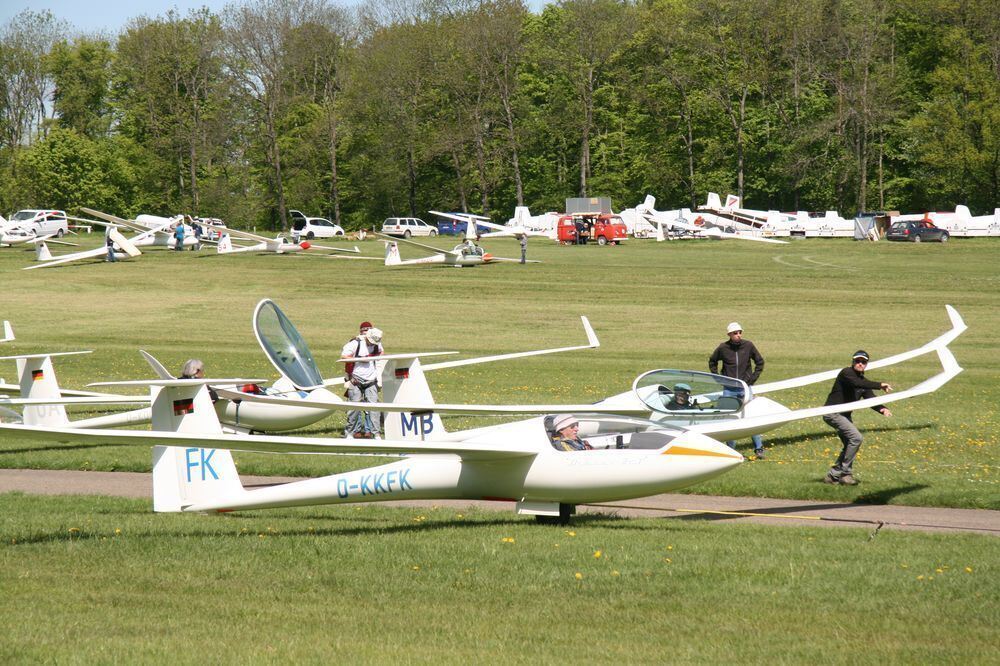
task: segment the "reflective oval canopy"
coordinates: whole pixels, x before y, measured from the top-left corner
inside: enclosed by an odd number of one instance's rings
[[[653,411],[668,414],[682,414],[686,416],[711,416],[736,413],[753,397],[750,387],[744,381],[715,374],[684,370],[663,369],[650,371],[639,376],[634,382],[633,389],[640,400]]]
[[[323,384],[322,376],[307,345],[295,327],[273,301],[267,298],[258,304],[255,310],[253,322],[254,330],[260,345],[279,373],[285,377],[299,389],[316,388]]]

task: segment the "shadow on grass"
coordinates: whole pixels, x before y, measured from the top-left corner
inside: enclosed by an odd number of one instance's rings
[[[821,503],[815,503],[776,507],[748,508],[737,512],[727,513],[698,513],[679,516],[666,516],[672,519],[687,521],[716,521],[740,519],[750,517],[746,514],[765,515],[788,515],[795,516],[800,512],[843,509],[853,507],[859,504],[870,505],[886,505],[891,500],[896,497],[921,490],[930,487],[925,484],[913,484],[859,495],[849,502]],[[870,522],[866,519],[858,518],[858,522]]]
[[[60,444],[30,447],[13,449],[0,447],[0,467],[2,467],[2,456],[8,454],[13,454],[56,451],[81,450],[118,447],[136,446],[134,444],[118,442],[102,442],[90,444],[83,443],[77,444]]]
[[[785,437],[781,437],[765,440],[768,446],[774,446],[789,445],[812,441],[817,439],[826,438],[836,439],[836,433],[830,428],[819,431],[814,431],[798,435]],[[936,426],[932,423],[923,423],[903,426],[886,426],[866,427],[862,429],[862,433],[876,433],[925,430]]]
[[[853,499],[853,503],[858,504],[871,504],[878,505],[889,504],[891,500],[899,496],[925,489],[931,487],[927,484],[912,484],[895,488],[891,488],[862,494]]]
[[[228,537],[238,539],[265,536],[270,538],[387,536],[430,533],[445,530],[491,527],[514,527],[535,526],[539,529],[572,529],[585,526],[642,531],[658,529],[652,526],[641,526],[624,517],[595,514],[575,515],[568,525],[542,525],[518,516],[463,519],[404,521],[381,517],[345,516],[313,514],[289,516],[275,515],[267,516],[223,514],[199,517],[206,522],[205,527],[191,525],[189,529],[168,528],[157,532],[153,526],[139,530],[128,528],[126,537],[117,538],[139,539],[152,538],[216,539]],[[75,531],[63,531],[23,536],[4,536],[2,545],[10,547],[69,542],[95,542],[116,537],[110,531],[82,529]],[[279,524],[282,519],[323,522],[351,522],[351,526],[310,527],[291,530],[273,529],[270,525]],[[208,523],[213,520],[238,520],[240,522],[231,526],[236,532],[218,531],[218,523]],[[147,511],[123,512],[132,517]],[[261,521],[266,521],[269,526],[261,527]]]

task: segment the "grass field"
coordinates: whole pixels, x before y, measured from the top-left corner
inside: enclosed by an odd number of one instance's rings
[[[528,254],[545,263],[465,269],[386,269],[378,263],[299,256],[233,256],[155,251],[121,265],[94,264],[25,271],[32,254],[15,249],[0,250],[0,270],[7,282],[0,318],[12,320],[18,340],[4,347],[3,354],[91,349],[95,354],[56,359],[60,383],[73,389],[95,380],[148,378],[152,372],[136,351],[143,347],[177,370],[189,356],[203,357],[212,376],[276,376],[255,342],[249,321],[255,302],[272,297],[296,323],[328,377],[340,372],[334,359],[363,318],[384,329],[389,351],[458,350],[470,356],[584,342],[578,315],[587,314],[603,342],[600,350],[440,371],[429,376],[437,399],[448,402],[588,402],[626,389],[641,371],[663,367],[702,369],[730,320],[740,321],[767,359],[763,382],[844,366],[855,348],[866,348],[875,359],[923,344],[949,327],[943,304],[955,304],[970,327],[952,346],[965,372],[934,395],[895,404],[892,420],[865,409],[855,417],[867,437],[855,469],[863,484],[854,489],[826,486],[819,481],[839,450],[839,440],[819,419],[788,425],[767,437],[769,456],[694,489],[705,493],[1000,509],[1000,480],[996,467],[1000,421],[1000,363],[992,333],[1000,326],[1000,243],[995,239],[956,240],[948,245],[871,243],[813,238],[783,246],[728,242],[630,242],[624,247],[564,247],[532,240]],[[150,469],[148,449],[114,447],[60,447],[5,441],[0,448],[0,466],[141,471]],[[358,464],[357,460],[241,454],[236,459],[245,473],[315,475]],[[905,387],[937,371],[936,358],[927,357],[871,375]],[[829,387],[824,383],[780,396],[790,408],[822,404]],[[517,243],[496,239],[486,246],[497,255],[518,256]],[[343,422],[334,416],[308,432],[337,434]],[[483,419],[451,418],[445,424],[454,429],[481,424]],[[380,256],[380,242],[361,243],[364,254]],[[6,361],[0,375],[14,378],[14,362]]]
[[[0,495],[0,581],[2,585],[0,662],[111,663],[330,663],[589,663],[995,663],[998,620],[996,538],[976,535],[933,535],[883,530],[872,540],[867,530],[736,526],[694,521],[623,520],[585,516],[569,528],[539,526],[503,513],[369,507],[285,510],[224,516],[152,515],[143,501],[102,498],[51,498]]]
[[[0,662],[308,662],[584,662],[995,663],[998,638],[998,554],[995,537],[882,531],[871,541],[867,530],[747,526],[695,521],[620,520],[582,515],[570,528],[545,527],[511,514],[359,506],[270,511],[211,517],[152,513],[148,500],[0,495]],[[728,242],[630,243],[625,247],[560,247],[533,240],[528,255],[545,263],[469,269],[387,270],[378,263],[295,256],[221,256],[154,252],[115,266],[96,264],[22,272],[30,253],[0,249],[0,271],[6,282],[0,318],[12,320],[18,340],[0,349],[4,354],[92,349],[95,354],[57,359],[59,380],[73,389],[95,380],[150,378],[151,372],[136,350],[145,348],[176,370],[189,357],[205,358],[212,376],[274,376],[249,327],[254,304],[273,297],[299,327],[328,376],[336,375],[339,349],[364,318],[384,329],[390,351],[456,350],[474,355],[583,343],[579,314],[589,316],[603,343],[599,350],[443,371],[429,376],[438,400],[453,402],[584,402],[624,390],[644,370],[663,367],[702,368],[729,321],[738,320],[768,359],[763,382],[843,366],[859,346],[878,358],[923,344],[949,327],[943,304],[955,304],[970,328],[952,347],[966,371],[934,395],[895,404],[891,421],[867,411],[856,416],[867,438],[856,466],[860,488],[828,487],[819,481],[838,450],[838,441],[820,420],[790,425],[767,437],[769,456],[695,488],[695,492],[902,504],[1000,508],[997,468],[1000,359],[993,333],[1000,323],[1000,242],[988,239],[915,246],[812,239],[780,247]],[[0,439],[0,467],[148,471],[151,457],[146,447],[57,447]],[[317,475],[365,463],[360,459],[236,455],[246,473]],[[937,371],[930,358],[871,375],[905,387]],[[788,395],[791,408],[821,404],[829,387],[821,384]],[[486,243],[495,254],[517,256],[516,242]],[[342,422],[334,417],[307,431],[337,433]],[[483,421],[456,417],[445,422],[457,429]],[[0,376],[14,379],[14,362],[3,361]],[[367,242],[362,251],[380,256],[381,244]]]

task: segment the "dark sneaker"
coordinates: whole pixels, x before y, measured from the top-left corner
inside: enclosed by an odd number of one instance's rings
[[[828,473],[824,478],[822,482],[833,485],[837,485],[841,482],[839,480]]]
[[[842,485],[853,486],[858,485],[859,482],[850,474],[846,474],[840,478],[839,483]]]
[[[765,450],[763,448],[759,449],[755,449],[754,454],[755,455],[757,459],[762,460],[766,458]]]

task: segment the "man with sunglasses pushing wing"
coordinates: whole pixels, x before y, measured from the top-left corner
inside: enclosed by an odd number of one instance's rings
[[[874,397],[873,389],[878,389],[888,392],[893,390],[889,383],[867,380],[864,375],[869,359],[869,354],[862,349],[853,353],[851,366],[840,370],[825,404],[830,405],[843,404]],[[863,439],[862,434],[852,421],[852,411],[824,415],[822,419],[836,431],[843,444],[842,450],[835,464],[823,479],[826,484],[855,486],[859,483],[852,475],[852,466]],[[871,408],[887,417],[892,416],[891,410],[882,405],[878,405]]]

